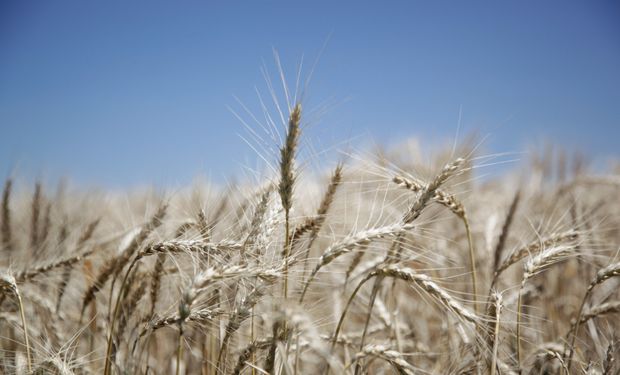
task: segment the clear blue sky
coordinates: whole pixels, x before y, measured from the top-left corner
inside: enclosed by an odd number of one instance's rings
[[[308,136],[319,149],[359,135],[390,144],[413,135],[434,138],[453,137],[461,107],[463,131],[477,130],[488,135],[487,151],[517,151],[542,136],[581,150],[596,158],[619,155],[620,123],[620,5],[611,1],[404,1],[400,2],[272,1],[8,1],[0,1],[0,174],[53,179],[64,175],[81,184],[120,187],[148,184],[176,185],[189,183],[197,173],[220,180],[245,165],[255,166],[256,155],[238,136],[247,132],[227,108],[240,109],[233,96],[256,109],[255,87],[266,88],[260,70],[263,60],[275,76],[272,46],[280,52],[286,72],[292,77],[303,54],[306,68],[312,63],[329,37],[308,90],[307,107],[318,108],[323,101],[335,105],[308,130]]]

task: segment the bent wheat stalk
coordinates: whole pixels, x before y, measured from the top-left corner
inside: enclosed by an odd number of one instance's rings
[[[475,250],[474,249],[472,236],[469,222],[464,205],[456,199],[456,197],[441,190],[437,189],[432,197],[433,201],[447,208],[459,218],[463,223],[467,236],[469,253],[470,269],[472,280],[472,286],[474,299],[478,296],[477,289],[477,276]],[[396,184],[413,192],[418,193],[424,193],[426,187],[420,182],[401,176],[395,176],[392,181]],[[474,311],[478,313],[478,303],[474,300]]]
[[[611,278],[620,276],[620,262],[617,262],[606,267],[598,271],[596,276],[590,283],[583,298],[578,311],[574,326],[571,333],[572,338],[570,344],[567,365],[568,371],[570,371],[573,357],[576,338],[580,325],[584,308],[587,301],[594,288],[598,285]]]
[[[299,300],[301,304],[309,287],[319,271],[323,267],[339,257],[352,251],[357,247],[363,246],[368,244],[373,240],[396,236],[400,233],[411,229],[415,226],[411,224],[401,223],[397,223],[391,225],[369,229],[350,235],[326,249],[319,259],[317,264],[306,281]]]
[[[430,296],[436,299],[452,312],[462,319],[475,324],[479,323],[479,317],[464,306],[430,278],[428,275],[419,273],[412,269],[408,268],[402,268],[397,265],[389,265],[389,266],[376,269],[372,271],[362,279],[347,302],[341,316],[333,336],[332,347],[335,345],[346,314],[351,303],[361,288],[366,282],[374,277],[389,277],[398,279],[412,283],[419,287]]]

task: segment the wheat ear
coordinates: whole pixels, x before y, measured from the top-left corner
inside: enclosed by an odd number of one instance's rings
[[[434,197],[436,192],[439,188],[443,184],[458,171],[464,160],[463,158],[457,158],[452,162],[445,165],[440,173],[427,185],[423,188],[418,197],[410,207],[403,218],[403,222],[409,224],[419,217],[423,210],[431,199]]]
[[[90,250],[79,255],[73,256],[63,260],[57,262],[42,266],[32,269],[23,271],[17,275],[16,279],[21,282],[29,281],[35,277],[46,273],[55,269],[71,266],[76,263],[81,261],[90,255],[94,252],[94,250]]]
[[[301,105],[297,104],[292,110],[289,117],[288,128],[285,143],[280,150],[281,155],[280,166],[280,180],[278,190],[285,213],[285,235],[284,252],[285,265],[284,274],[283,295],[286,300],[288,293],[288,259],[290,252],[290,211],[292,207],[293,194],[296,177],[294,171],[294,164],[300,130],[301,112]]]
[[[492,282],[493,287],[502,273],[511,266],[522,259],[534,253],[550,247],[573,242],[578,239],[579,232],[571,229],[567,231],[550,235],[541,240],[536,240],[521,248],[515,251],[506,259],[502,262],[495,272]]]
[[[524,265],[524,272],[520,288],[518,293],[517,316],[516,336],[517,344],[517,362],[520,369],[522,356],[521,343],[522,299],[522,292],[525,285],[528,280],[543,269],[564,259],[572,252],[575,250],[575,246],[563,245],[555,245],[557,246],[545,249],[535,256],[529,259]]]
[[[416,199],[410,207],[403,219],[403,223],[410,224],[421,215],[422,212],[432,199],[450,209],[465,220],[465,225],[468,235],[468,242],[470,246],[470,256],[473,256],[473,251],[471,237],[469,230],[469,226],[465,217],[465,213],[464,208],[454,197],[439,191],[439,187],[444,183],[457,171],[464,160],[460,158],[445,166],[439,174],[427,185],[423,185],[412,180],[396,179],[396,183],[402,182],[411,189],[419,193]],[[384,276],[379,276],[375,281],[371,294],[366,319],[360,344],[360,349],[364,348],[365,339],[376,297]],[[400,253],[400,246],[402,238],[404,232],[401,231],[397,236],[386,257],[386,262],[390,263],[395,261],[390,258],[397,259]],[[474,271],[472,274],[474,282],[474,295],[476,295],[476,291],[475,261],[471,263]],[[355,375],[359,374],[361,370],[361,366],[357,365],[355,371]]]
[[[348,236],[326,249],[319,259],[317,264],[311,273],[303,288],[299,301],[302,302],[311,283],[313,281],[320,269],[342,255],[350,252],[357,247],[368,245],[372,241],[378,239],[396,236],[400,233],[413,228],[413,224],[405,224],[400,222],[391,225],[364,230]]]
[[[470,226],[464,205],[454,196],[436,188],[431,199],[437,203],[447,208],[462,221],[467,235],[469,253],[470,269],[472,280],[472,286],[474,298],[478,295],[477,290],[477,281],[476,260]],[[416,193],[420,193],[422,197],[427,195],[426,189],[434,187],[432,186],[426,187],[420,182],[401,176],[395,176],[392,181],[396,184]],[[449,178],[449,173],[454,173],[462,162],[458,159],[453,164],[446,167],[438,177],[445,179]],[[477,302],[474,300],[474,309],[477,314],[478,309]]]
[[[493,270],[495,273],[500,265],[500,262],[503,250],[505,246],[512,223],[520,200],[521,193],[519,189],[515,194],[511,203],[503,224],[499,237],[498,241],[494,250],[494,257]]]
[[[338,339],[338,335],[344,321],[345,316],[352,301],[364,284],[373,277],[390,277],[413,283],[432,297],[436,299],[461,318],[477,325],[479,318],[475,313],[470,311],[430,278],[428,275],[419,273],[412,269],[408,268],[402,268],[397,265],[390,265],[388,266],[375,269],[366,275],[360,282],[347,302],[333,336],[332,348]]]
[[[250,226],[249,231],[243,242],[243,246],[241,251],[242,258],[244,257],[246,249],[250,246],[254,245],[260,233],[262,221],[263,221],[269,205],[270,197],[272,190],[267,188],[262,195],[260,201],[256,207],[252,218]]]
[[[315,216],[308,219],[306,221],[300,228],[299,233],[294,234],[293,241],[294,241],[306,231],[310,231],[309,240],[306,246],[306,253],[304,259],[304,269],[302,275],[302,282],[306,277],[306,267],[308,263],[307,261],[311,248],[319,233],[326,219],[326,216],[334,200],[338,188],[342,181],[342,174],[343,164],[339,163],[334,170],[331,176],[329,184],[324,194],[316,214]]]

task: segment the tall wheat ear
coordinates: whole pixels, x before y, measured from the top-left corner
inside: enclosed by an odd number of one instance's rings
[[[280,151],[281,155],[280,164],[280,181],[278,186],[278,190],[285,213],[285,240],[283,253],[285,261],[283,292],[284,299],[288,298],[288,260],[291,250],[291,244],[290,211],[292,207],[294,188],[296,177],[294,169],[295,157],[299,140],[301,116],[301,105],[296,103],[289,116],[288,127],[285,142]]]

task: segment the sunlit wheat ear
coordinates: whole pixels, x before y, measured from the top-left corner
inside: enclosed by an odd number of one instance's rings
[[[572,327],[571,340],[568,357],[568,369],[571,369],[573,354],[574,356],[575,344],[581,322],[583,311],[586,303],[590,295],[596,286],[612,278],[620,276],[620,262],[617,262],[605,267],[598,271],[595,277],[588,286],[581,303],[575,321],[574,327]]]
[[[336,192],[342,181],[342,172],[343,164],[339,163],[336,167],[330,179],[330,182],[315,216],[308,219],[299,227],[300,229],[299,233],[295,233],[290,247],[294,250],[296,241],[306,232],[310,231],[309,240],[305,248],[305,254],[303,264],[303,271],[301,279],[302,284],[305,282],[306,278],[308,263],[308,258],[313,244],[317,238],[320,231],[327,217],[327,214],[335,198]]]
[[[545,249],[525,262],[522,283],[524,283],[532,277],[547,267],[564,260],[573,253],[575,252],[576,248],[575,246],[567,245],[557,245],[553,247]]]
[[[306,281],[300,297],[300,302],[302,302],[307,291],[310,285],[322,267],[330,263],[342,255],[353,251],[355,248],[369,244],[371,241],[395,236],[402,232],[413,228],[413,224],[398,223],[392,225],[364,230],[348,236],[326,249],[319,259],[317,264]]]
[[[529,259],[524,265],[524,271],[520,288],[517,307],[517,324],[516,329],[517,351],[517,362],[520,368],[522,364],[521,336],[522,304],[522,290],[529,279],[546,268],[554,264],[567,259],[576,250],[575,246],[561,244],[543,250],[537,255]]]
[[[308,244],[306,245],[306,249],[309,250],[312,246],[327,217],[327,214],[335,198],[336,192],[342,181],[342,172],[343,166],[340,162],[334,170],[331,176],[329,184],[324,194],[318,209],[316,215],[305,220],[303,224],[299,226],[299,230],[296,229],[292,240],[294,244],[305,232],[310,232]],[[309,252],[307,251],[304,263],[306,262]]]
[[[173,254],[196,253],[204,256],[222,253],[223,252],[237,252],[243,250],[243,244],[234,241],[224,240],[212,243],[199,240],[174,240],[170,241],[165,241],[156,243],[149,246],[138,252],[136,256],[138,259],[158,254]]]
[[[245,259],[245,252],[254,245],[262,231],[265,217],[269,207],[270,199],[272,190],[268,187],[263,193],[259,202],[254,211],[254,213],[250,224],[249,231],[243,242],[242,253],[242,259]]]
[[[494,286],[501,274],[512,265],[530,255],[538,252],[542,249],[546,249],[564,244],[568,244],[577,240],[579,236],[579,232],[573,230],[569,230],[561,233],[552,234],[540,240],[536,240],[521,248],[516,250],[506,259],[500,265],[495,272],[494,278],[492,284]]]
[[[480,320],[478,316],[465,307],[434,281],[428,275],[419,273],[412,269],[399,267],[398,265],[392,265],[384,268],[380,268],[376,271],[377,275],[396,278],[404,281],[411,282],[436,299],[447,308],[461,318],[472,323],[476,323]]]
[[[30,280],[40,275],[42,275],[59,268],[69,267],[83,260],[94,252],[94,249],[72,257],[54,263],[31,269],[20,272],[17,276],[16,279],[21,282],[25,282]]]
[[[295,249],[303,236],[307,233],[312,231],[317,225],[317,221],[315,217],[308,217],[300,224],[295,227],[291,236],[291,248]]]
[[[9,177],[6,181],[4,186],[2,198],[1,217],[1,227],[0,231],[2,242],[1,242],[3,251],[7,252],[9,255],[9,260],[13,249],[12,236],[11,225],[11,221],[10,200],[12,188],[12,181]]]
[[[187,310],[180,310],[180,312],[175,313],[162,317],[158,317],[148,322],[147,327],[140,331],[139,338],[146,336],[148,334],[161,329],[172,326],[181,322],[194,322],[198,324],[202,324],[213,321],[215,318],[224,314],[224,312],[220,310],[212,310],[203,308],[201,309],[193,309],[187,313]],[[181,307],[186,308],[188,304],[180,305]]]
[[[413,269],[401,267],[397,265],[389,265],[391,266],[377,268],[366,275],[359,283],[351,295],[344,308],[334,334],[332,344],[336,343],[340,331],[344,322],[345,317],[352,302],[363,285],[369,280],[375,277],[389,277],[399,279],[411,283],[419,287],[426,293],[440,302],[448,310],[455,313],[456,315],[464,320],[477,324],[480,319],[475,313],[470,311],[436,283],[427,275],[418,273]]]
[[[455,215],[463,221],[468,240],[470,268],[472,280],[472,286],[474,299],[478,296],[477,289],[477,281],[476,260],[471,231],[469,222],[464,205],[454,196],[436,188],[431,199],[435,202],[449,209]],[[401,176],[395,176],[392,181],[400,186],[417,193],[424,195],[427,188],[420,182]],[[461,162],[459,161],[451,167],[444,169],[439,177],[446,179],[449,177],[448,172],[453,168],[457,169]],[[477,313],[478,309],[476,301],[474,300],[474,309]]]
[[[12,275],[4,273],[0,273],[0,295],[10,294],[14,296],[17,300],[20,313],[21,321],[23,332],[24,340],[24,344],[26,348],[28,371],[32,371],[32,364],[31,366],[32,359],[30,350],[28,330],[24,310],[24,308],[21,295],[17,286],[15,278]]]
[[[444,191],[436,189],[431,199],[435,202],[447,208],[458,217],[461,218],[465,217],[465,209],[462,203],[457,200],[455,196]],[[425,191],[425,186],[420,182],[414,180],[403,176],[395,176],[392,180],[394,183],[413,192],[418,193]]]
[[[353,365],[363,358],[368,357],[375,357],[387,362],[400,374],[412,375],[418,373],[418,369],[413,366],[405,360],[403,354],[395,350],[389,348],[383,345],[367,345],[359,352],[354,355],[351,363],[347,365],[347,368]]]
[[[465,160],[461,158],[457,158],[452,162],[444,166],[441,172],[427,185],[423,188],[418,197],[410,207],[403,218],[403,222],[408,224],[412,222],[420,216],[423,210],[428,203],[434,196],[437,190],[451,177],[457,172]]]
[[[397,179],[395,183],[401,183],[418,193],[416,199],[403,219],[403,222],[410,224],[419,216],[427,205],[433,200],[449,208],[460,218],[464,221],[468,239],[473,282],[474,296],[476,295],[476,282],[475,263],[472,244],[471,235],[464,208],[454,197],[439,191],[439,187],[451,177],[456,172],[464,159],[458,159],[453,162],[445,166],[439,174],[427,186],[412,180]],[[363,348],[377,293],[381,285],[384,276],[378,276],[375,282],[372,290],[362,336],[360,343],[360,349]],[[385,262],[390,263],[396,262],[400,255],[401,245],[402,244],[404,231],[397,234],[395,239],[387,254]],[[361,369],[361,366],[356,366],[355,374],[357,375]],[[477,305],[474,300],[475,311],[477,309]]]
[[[285,213],[285,240],[283,253],[286,264],[285,269],[283,292],[285,300],[288,294],[288,259],[290,252],[290,211],[292,206],[294,186],[296,178],[294,169],[295,157],[300,132],[301,110],[301,105],[297,104],[290,113],[285,143],[280,150],[281,157],[280,162],[280,181],[278,186],[278,190],[283,208]]]

